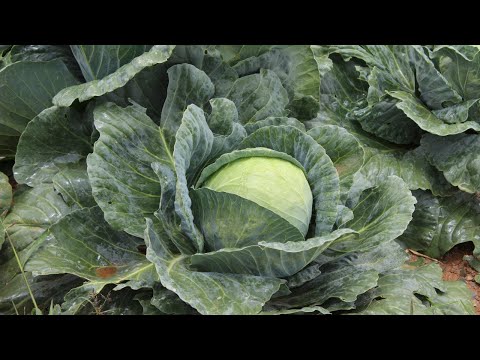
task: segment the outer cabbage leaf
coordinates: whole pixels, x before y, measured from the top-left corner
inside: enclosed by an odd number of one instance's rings
[[[226,97],[233,101],[237,108],[239,116],[239,122],[242,124],[259,121],[272,116],[286,116],[286,107],[289,101],[287,92],[275,72],[266,69],[262,69],[259,74],[253,74],[240,78],[234,83],[232,88]]]
[[[203,108],[214,94],[214,86],[210,79],[206,73],[189,64],[180,64],[171,67],[168,71],[168,76],[169,80],[166,100],[163,107],[161,116],[160,125],[167,144],[170,149],[173,149],[176,132],[180,126],[183,114],[188,105],[194,104],[201,108]]]
[[[8,237],[9,241],[5,243],[0,256],[0,287],[4,286],[9,289],[10,283],[20,271],[19,266],[13,252],[11,244],[14,246],[22,266],[46,239],[48,235],[45,231],[53,224],[70,212],[70,208],[66,205],[61,196],[55,193],[52,184],[43,184],[34,188],[20,187],[15,192],[11,209],[3,221],[6,236]],[[7,289],[4,291],[11,291]]]
[[[438,118],[437,116],[427,108],[416,98],[411,94],[401,91],[390,91],[389,95],[401,101],[395,105],[399,108],[404,111],[407,116],[411,119],[422,129],[432,134],[443,136],[452,135],[462,133],[470,129],[477,131],[480,131],[480,124],[475,121],[468,121],[461,123],[447,123]]]
[[[390,151],[386,150],[379,150],[371,148],[365,148],[365,163],[359,172],[354,175],[354,182],[349,195],[349,200],[355,203],[360,191],[376,185],[388,177],[393,175],[402,178],[407,184],[410,190],[431,190],[434,194],[443,196],[451,194],[454,190],[442,174],[433,166],[428,161],[424,149],[420,148],[407,152],[400,150],[391,149]]]
[[[104,213],[106,221],[114,228],[123,230],[135,236],[142,237],[144,230],[144,216],[152,216],[158,208],[160,197],[160,182],[151,167],[151,162],[159,162],[172,167],[174,162],[159,128],[145,113],[145,109],[137,106],[121,108],[110,102],[97,107],[94,112],[95,126],[100,133],[100,137],[94,146],[94,152],[87,156],[87,168],[94,198]]]
[[[413,219],[404,234],[400,238],[405,245],[415,250],[418,250],[432,257],[439,258],[456,245],[464,242],[473,241],[476,247],[475,254],[480,257],[480,206],[476,196],[460,192],[455,193],[453,196],[442,198],[433,196],[430,192],[420,191],[416,191],[414,194],[418,201],[413,215]]]
[[[258,56],[253,56],[239,62],[233,67],[237,72],[239,76],[243,76],[257,72],[261,69],[268,69],[274,71],[280,79],[289,96],[290,101],[288,105],[291,115],[302,120],[307,120],[313,118],[318,110],[320,82],[319,71],[310,46],[306,45],[296,45],[273,49]]]
[[[177,255],[169,251],[163,242],[161,227],[154,224],[151,219],[147,219],[147,225],[145,240],[147,244],[147,258],[154,263],[163,286],[174,292],[183,300],[202,314],[257,314],[274,293],[278,291],[283,281],[279,279],[247,275],[212,273],[214,272],[196,272],[188,269],[188,257],[184,255]]]
[[[472,134],[458,134],[458,135],[446,137],[427,135],[423,138],[421,143],[428,159],[435,167],[442,171],[445,177],[452,185],[457,186],[462,190],[471,193],[480,191],[480,136]]]
[[[342,252],[361,251],[374,248],[380,244],[394,240],[404,232],[411,220],[416,200],[403,180],[395,176],[390,176],[375,187],[363,191],[357,203],[352,206],[352,211],[354,216],[352,220],[346,222],[342,227],[353,229],[359,233],[359,237],[348,241],[342,242],[331,247],[336,251]]]
[[[0,157],[13,157],[18,139],[28,123],[32,119],[43,110],[51,106],[51,102],[56,93],[67,87],[77,84],[78,82],[65,65],[59,58],[51,61],[41,62],[22,61],[11,64],[1,69],[0,74],[0,116]]]
[[[451,46],[435,47],[432,55],[439,63],[440,71],[445,77],[456,91],[466,100],[478,99],[480,91],[480,53],[477,48],[469,46],[457,47]]]
[[[308,134],[314,138],[325,150],[327,154],[333,162],[338,174],[340,182],[340,198],[343,204],[353,183],[354,174],[362,167],[364,160],[364,151],[357,139],[346,130],[340,127],[332,125],[321,125],[308,131]]]
[[[88,82],[66,88],[54,96],[53,101],[54,105],[64,107],[68,107],[76,100],[81,102],[107,94],[126,85],[133,77],[146,68],[166,61],[170,55],[175,46],[165,45],[158,45],[154,46],[147,52],[141,51],[146,46],[140,45],[137,50],[124,46],[126,51],[122,51],[123,58],[119,57],[113,58],[107,54],[106,58],[110,60],[102,64],[102,50],[96,50],[94,45],[89,47],[92,48],[92,56],[86,66],[81,59],[80,64],[82,71]],[[89,62],[93,60],[99,64],[93,71]],[[142,55],[133,57],[138,50]],[[123,63],[122,59],[127,60],[123,66],[118,66]],[[74,53],[78,60],[78,54],[74,49]],[[116,47],[120,52],[121,45]]]
[[[63,199],[67,205],[73,208],[78,208],[91,207],[97,205],[92,194],[92,190],[88,176],[86,164],[84,161],[74,166],[68,167],[55,175],[52,180],[55,190],[61,194]]]
[[[300,308],[305,306],[326,305],[335,299],[350,308],[359,295],[375,287],[380,274],[403,264],[407,257],[405,253],[399,245],[394,242],[387,242],[369,251],[360,253],[353,252],[337,258],[325,256],[318,257],[320,268],[317,276],[297,287],[291,289],[292,293],[286,296],[273,299],[268,304],[281,309]],[[337,308],[342,307],[337,304]]]
[[[31,121],[27,126],[20,139],[15,159],[14,174],[17,182],[31,186],[35,186],[41,183],[47,183],[52,181],[53,176],[60,171],[83,160],[93,150],[90,138],[92,130],[91,124],[88,124],[88,112],[86,117],[80,112],[72,108],[60,108],[55,106],[44,110]]]
[[[191,257],[191,265],[196,269],[203,271],[208,271],[226,273],[231,273],[248,274],[273,277],[283,277],[290,276],[301,270],[315,259],[327,248],[331,245],[342,241],[347,236],[355,232],[350,229],[342,229],[334,231],[330,234],[312,238],[302,241],[274,242],[261,241],[256,245],[252,245],[244,247],[224,248],[217,251],[201,254],[196,254]]]
[[[441,280],[442,271],[439,265],[433,263],[428,265],[417,267],[406,265],[400,269],[392,270],[380,277],[377,287],[370,296],[377,298],[370,303],[367,308],[359,312],[360,314],[407,315],[425,315],[440,314],[473,315],[475,311],[471,299],[472,294],[465,284],[459,281],[453,282],[445,282]]]
[[[95,286],[98,293],[104,285],[111,283],[117,283],[127,280],[142,280],[146,277],[152,277],[151,270],[153,266],[137,248],[143,242],[139,239],[120,231],[114,231],[103,219],[103,214],[98,207],[76,210],[63,218],[49,228],[50,237],[43,243],[41,247],[26,263],[25,269],[36,275],[44,275],[68,273],[90,280],[89,286]]]
[[[149,45],[72,45],[71,50],[81,68],[82,73],[87,82],[89,81],[101,79],[117,70],[122,66],[128,63],[137,57],[148,51],[153,46]]]

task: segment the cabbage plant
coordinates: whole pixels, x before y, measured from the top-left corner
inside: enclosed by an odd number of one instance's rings
[[[439,266],[434,264],[415,271],[402,265],[408,257],[398,240],[410,224],[417,200],[400,174],[388,174],[374,183],[360,178],[367,154],[363,141],[343,127],[316,118],[322,108],[320,88],[326,68],[317,48],[306,46],[75,46],[68,47],[14,46],[5,53],[0,76],[23,76],[22,68],[40,69],[55,89],[45,97],[45,104],[24,112],[22,106],[33,100],[30,93],[1,94],[0,111],[8,114],[0,123],[15,135],[1,153],[6,158],[14,158],[13,175],[19,186],[13,194],[6,178],[2,180],[2,228],[0,270],[0,303],[4,312],[11,311],[10,304],[29,304],[25,280],[39,301],[51,304],[50,313],[72,314],[90,312],[94,295],[103,294],[110,300],[104,310],[109,313],[177,314],[271,314],[352,312],[375,313],[473,313],[465,284],[443,285]],[[17,111],[7,113],[7,102],[17,104]],[[452,293],[460,300],[454,305],[448,300]],[[398,292],[389,291],[391,282],[397,284]],[[32,85],[32,94],[42,90]]]

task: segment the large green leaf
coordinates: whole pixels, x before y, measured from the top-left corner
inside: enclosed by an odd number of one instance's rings
[[[239,120],[241,124],[259,121],[271,116],[282,116],[286,115],[286,107],[289,101],[287,92],[275,72],[266,69],[262,69],[259,74],[248,75],[238,79],[233,85],[232,90],[225,96],[234,102],[237,108],[239,116]]]
[[[455,90],[462,96],[464,100],[470,100],[479,98],[480,88],[480,53],[477,49],[465,47],[462,49],[456,48],[456,49],[450,46],[437,47],[432,54],[434,58],[438,59],[441,72],[450,83]]]
[[[411,46],[405,45],[368,45],[364,47],[376,61],[375,65],[371,71],[368,80],[370,87],[368,93],[368,100],[370,104],[384,96],[385,92],[396,90],[405,91],[409,93],[414,93],[415,89],[415,78],[413,69],[410,63],[409,52]]]
[[[477,315],[472,299],[473,297],[472,292],[463,281],[446,281],[443,283],[444,291],[437,294],[438,295],[431,300],[431,306],[429,309],[429,314],[436,315]]]
[[[437,258],[441,257],[454,246],[464,242],[473,241],[476,247],[475,253],[478,257],[480,254],[480,205],[475,195],[458,192],[452,196],[444,198],[435,197],[430,192],[422,191],[417,191],[413,194],[418,199],[412,221],[405,232],[400,238],[408,247],[422,252],[430,256]]]
[[[277,242],[259,241],[258,245],[252,245],[244,247],[237,246],[230,248],[224,248],[217,251],[201,254],[196,254],[191,257],[191,263],[194,268],[203,271],[208,271],[224,273],[231,273],[248,274],[273,277],[286,277],[294,274],[301,270],[310,263],[327,248],[333,243],[340,241],[347,235],[355,233],[350,229],[343,229],[334,231],[330,234],[301,241],[287,241]]]
[[[432,134],[443,136],[452,135],[462,133],[470,129],[477,131],[480,131],[480,124],[474,121],[468,121],[461,123],[447,123],[438,118],[438,117],[421,103],[414,95],[401,91],[392,91],[387,94],[401,101],[395,105],[400,109],[422,129]]]
[[[211,100],[212,112],[208,119],[211,127],[218,133],[214,135],[208,126],[203,111],[197,106],[193,104],[189,105],[183,114],[181,124],[177,132],[173,155],[176,174],[172,173],[174,168],[157,163],[151,164],[161,183],[162,193],[160,209],[155,215],[160,219],[165,231],[167,231],[171,240],[182,253],[192,253],[203,250],[203,237],[194,224],[189,193],[189,189],[196,179],[204,166],[210,159],[234,148],[245,135],[243,128],[235,122],[237,113],[234,105],[230,100],[217,98]],[[171,216],[174,211],[178,216]],[[178,232],[182,229],[183,233]]]
[[[88,176],[86,164],[84,161],[78,164],[62,170],[55,175],[52,180],[55,190],[61,194],[68,206],[75,208],[91,207],[97,205],[92,194],[92,190]]]
[[[367,78],[369,86],[368,95],[368,99],[369,105],[372,105],[383,97],[386,91],[400,90],[412,93],[415,91],[415,75],[410,60],[409,52],[412,46],[404,45],[367,45],[363,46],[353,45],[341,45],[339,46],[330,46],[327,51],[341,54],[346,61],[350,60],[352,57],[360,59],[366,62],[371,69]]]
[[[396,101],[387,100],[383,100],[365,108],[359,110],[353,111],[353,117],[360,122],[362,129],[381,138],[396,144],[405,144],[418,143],[422,133],[421,129],[417,126],[406,116],[404,112],[396,107]]]
[[[433,263],[425,266],[418,267],[405,265],[403,268],[392,270],[380,277],[377,288],[373,292],[372,297],[379,298],[372,301],[365,310],[360,311],[361,314],[405,315],[454,314],[459,315],[468,314],[473,315],[475,311],[471,299],[472,294],[463,282],[445,282],[441,280],[442,270],[438,264]]]
[[[69,45],[14,45],[8,53],[7,56],[9,62],[28,61],[35,62],[48,61],[58,59],[62,60],[70,71],[78,80],[82,81],[83,77],[79,66],[73,54]]]
[[[313,118],[318,110],[318,106],[320,83],[318,68],[311,49],[309,45],[296,45],[271,50],[259,56],[251,57],[239,62],[233,68],[238,72],[239,76],[243,76],[257,72],[261,69],[268,69],[274,71],[280,79],[289,96],[290,102],[288,107],[291,112],[292,116],[305,120]]]
[[[360,141],[361,144],[384,150],[389,150],[392,148],[398,149],[399,147],[380,138],[364,130],[359,122],[354,112],[359,111],[359,116],[366,111],[371,113],[371,108],[367,108],[367,83],[359,79],[359,73],[353,61],[346,62],[333,56],[332,60],[331,70],[325,73],[322,79],[321,85],[320,110],[317,118],[306,123],[308,129],[322,124],[335,125],[343,127]],[[375,125],[375,117],[371,122]]]
[[[10,211],[3,221],[3,225],[5,229],[5,235],[9,238],[0,254],[0,286],[6,286],[16,275],[20,273],[19,265],[13,253],[12,244],[17,252],[20,263],[24,265],[25,263],[47,237],[46,230],[64,216],[70,212],[70,208],[65,203],[60,196],[54,190],[52,184],[43,184],[33,188],[21,187],[14,193],[13,205]]]
[[[80,112],[72,108],[61,108],[54,106],[43,111],[32,120],[27,126],[21,137],[18,145],[14,168],[15,179],[19,183],[35,186],[39,184],[52,181],[53,176],[63,169],[68,168],[71,164],[75,164],[86,157],[92,150],[92,145],[90,141],[91,127],[85,124],[87,120]]]
[[[160,125],[169,148],[173,150],[176,132],[180,126],[183,114],[189,104],[194,104],[202,108],[214,94],[215,89],[213,84],[206,73],[189,64],[180,64],[171,67],[168,71],[168,76],[169,80],[167,94],[161,116]]]
[[[305,122],[306,128],[309,130],[320,125],[335,125],[345,128],[350,134],[354,135],[363,147],[368,146],[376,149],[388,151],[403,149],[399,145],[394,144],[365,131],[362,127],[360,123],[352,118],[351,112],[358,107],[355,107],[351,109],[343,107],[342,103],[347,102],[346,100],[341,102],[334,96],[328,95],[321,95],[320,110],[317,118]]]
[[[320,265],[316,261],[311,264],[295,274],[287,278],[287,283],[289,290],[294,288],[299,287],[317,277],[322,273],[319,269]]]
[[[292,289],[292,293],[284,297],[279,297],[268,303],[281,308],[297,308],[308,306],[321,305],[330,300],[337,299],[343,302],[348,303],[355,301],[359,295],[375,287],[380,274],[390,269],[398,267],[406,260],[407,256],[400,246],[394,242],[387,242],[369,251],[361,253],[354,252],[338,258],[334,259],[327,257],[326,263],[321,265],[316,277],[300,286]]]
[[[234,83],[238,78],[238,74],[222,57],[219,51],[212,46],[198,45],[176,45],[171,57],[170,58],[167,63],[168,67],[178,64],[188,63],[192,65],[196,68],[206,73],[214,85],[215,87],[215,97],[223,97],[228,93]]]
[[[207,118],[207,122],[210,129],[214,134],[226,135],[232,132],[233,126],[236,123],[238,123],[238,113],[235,104],[231,100],[224,98],[214,98],[209,101],[212,110],[210,114]]]
[[[315,45],[311,45],[310,48],[313,54],[314,58],[316,62],[320,77],[320,81],[322,80],[325,74],[332,70],[333,63],[331,59],[330,59],[328,55],[329,55],[324,46]]]
[[[157,124],[159,124],[162,110],[167,94],[168,81],[167,66],[165,61],[145,68],[135,75],[123,86],[110,92],[99,98],[102,102],[105,99],[115,103],[120,106],[126,107],[133,103],[135,103],[147,109],[147,115]]]
[[[113,230],[103,219],[103,212],[97,207],[76,210],[64,217],[49,228],[49,232],[53,235],[44,242],[41,247],[28,261],[25,266],[26,271],[32,271],[34,275],[45,275],[65,273],[73,274],[88,280],[99,289],[103,285],[111,283],[117,283],[127,280],[140,280],[147,276],[151,276],[150,270],[153,266],[137,248],[143,242],[139,239],[123,232]]]
[[[345,252],[349,252],[353,250],[360,251],[373,248],[383,243],[391,241],[395,239],[403,233],[412,219],[412,214],[414,211],[415,198],[403,180],[395,176],[390,176],[376,187],[365,190],[361,195],[359,200],[352,208],[354,218],[341,226],[352,229],[359,233],[359,237],[350,241],[341,243],[333,246],[336,251]]]
[[[94,152],[87,157],[88,173],[94,198],[104,212],[105,218],[113,228],[123,230],[133,235],[142,237],[145,225],[144,218],[152,215],[158,209],[160,197],[160,183],[150,163],[157,162],[173,166],[174,162],[172,156],[158,127],[145,113],[145,109],[138,106],[133,106],[126,108],[121,108],[110,102],[97,107],[94,112],[95,126],[100,133],[100,137],[94,146]]]
[[[87,82],[89,81],[101,79],[114,72],[124,65],[146,52],[153,46],[150,45],[72,45],[71,49],[77,61],[81,68],[83,75]]]
[[[387,176],[376,181],[375,185],[370,184],[367,188],[363,187],[361,193],[350,197],[347,201],[348,206],[352,208],[340,207],[337,222],[339,228],[347,228],[351,227],[360,233],[358,240],[348,241],[332,248],[341,253],[347,253],[351,251],[362,251],[371,247],[378,246],[379,243],[391,241],[403,233],[411,219],[412,214],[416,200],[412,195],[404,181],[396,176]],[[399,217],[395,216],[398,211]]]
[[[212,147],[209,157],[209,159],[213,159],[225,153],[233,151],[246,136],[248,132],[238,122],[238,113],[234,103],[226,98],[215,98],[210,100],[210,105],[212,109],[211,113],[207,118],[207,123],[214,135]]]
[[[17,251],[18,260],[14,255],[11,244],[13,244],[16,249],[15,243],[9,241],[2,256],[2,263],[0,266],[0,285],[9,288],[11,283],[17,276],[21,276],[20,266],[23,266],[28,260],[50,236],[46,230],[40,235],[36,239],[20,251]],[[6,238],[10,240],[7,232],[5,232]],[[30,275],[29,271],[24,274]]]
[[[402,46],[366,46],[365,49],[358,46],[333,46],[321,52],[338,51],[348,59],[352,56],[362,59],[374,69],[362,80],[368,81],[371,87],[368,89],[369,107],[365,101],[367,94],[364,81],[360,80],[360,67],[352,61],[345,62],[341,60],[335,60],[330,72],[326,73],[322,81],[322,94],[333,94],[338,100],[338,106],[349,108],[345,116],[358,120],[364,130],[386,140],[401,144],[406,144],[418,141],[420,134],[420,129],[414,126],[401,110],[397,109],[394,102],[382,100],[386,90],[392,90],[403,89],[410,92],[414,92],[414,80],[412,71],[408,62],[408,47]]]
[[[348,116],[355,114],[355,118],[360,121],[364,129],[378,136],[390,141],[401,144],[416,142],[420,133],[420,129],[410,123],[405,116],[411,119],[423,130],[440,135],[448,135],[463,132],[470,128],[474,129],[478,128],[476,122],[468,121],[462,125],[460,119],[455,117],[462,117],[471,104],[459,104],[462,100],[461,94],[452,85],[437,69],[434,63],[427,55],[425,48],[418,46],[405,46],[401,45],[387,46],[330,46],[322,53],[339,52],[351,64],[355,58],[365,61],[369,67],[365,74],[361,73],[365,69],[360,66],[354,66],[359,73],[357,77],[367,81],[369,85],[368,94],[368,107],[361,106],[357,109],[349,109],[354,111]],[[334,93],[342,98],[346,98],[345,93],[356,94],[359,87],[341,79],[347,74],[347,66],[343,65],[338,61],[334,61],[332,71],[326,74],[327,79],[334,77],[334,82],[326,80],[325,84],[333,83],[346,85],[341,92],[335,89]],[[387,94],[401,101],[396,103],[384,98]],[[396,104],[397,108],[405,113],[404,115],[392,106]],[[352,72],[349,77],[356,77]],[[325,87],[322,80],[322,91]],[[328,91],[324,94],[329,94],[333,91]],[[449,110],[453,105],[455,109]],[[416,93],[416,84],[418,88]]]
[[[197,251],[203,251],[204,243],[203,237],[196,227],[193,221],[193,216],[191,208],[191,200],[189,196],[189,187],[193,184],[195,177],[209,158],[213,143],[213,134],[208,126],[202,109],[193,104],[188,106],[183,115],[181,124],[176,134],[176,139],[173,154],[177,179],[175,201],[175,209],[181,220],[181,226],[183,233],[189,237],[195,244]]]
[[[202,314],[256,314],[260,312],[263,306],[279,288],[284,281],[279,279],[246,275],[199,272],[188,270],[188,257],[184,255],[176,255],[170,252],[164,245],[160,236],[161,230],[148,218],[145,239],[147,245],[147,258],[154,263],[159,274],[162,285],[175,293],[183,300]]]
[[[238,78],[237,72],[226,63],[222,60],[220,56],[212,56],[208,54],[204,57],[203,65],[200,69],[204,71],[208,76],[211,80],[215,87],[215,97],[222,97],[226,95],[231,89],[234,83]]]
[[[470,119],[474,119],[478,112],[478,99],[470,100],[457,104],[437,110],[433,110],[432,112],[436,117],[445,122],[451,124],[459,123],[463,123]]]
[[[456,53],[458,55],[464,58],[465,60],[472,61],[475,56],[480,50],[479,45],[434,45],[431,49],[431,57],[435,59],[438,55],[442,55],[449,52],[452,54]],[[443,60],[447,63],[449,63],[448,59]]]
[[[81,102],[110,93],[124,86],[133,78],[144,69],[151,66],[165,62],[170,56],[174,46],[166,45],[156,45],[149,50],[134,58],[119,68],[118,58],[114,60],[114,65],[112,69],[109,68],[110,65],[106,64],[106,70],[100,66],[85,77],[90,81],[84,83],[66,88],[58,93],[53,99],[53,103],[58,106],[64,107],[68,107],[76,100]],[[87,74],[81,62],[80,64],[84,75]],[[116,70],[111,73],[108,72],[113,69]]]
[[[445,177],[452,185],[457,186],[462,190],[471,193],[480,191],[480,136],[473,134],[459,134],[454,136],[444,137],[428,135],[423,138],[421,143],[428,159],[435,167],[442,171]]]
[[[70,210],[63,200],[61,196],[54,191],[52,184],[43,184],[33,188],[21,187],[16,190],[13,201],[13,205],[10,211],[4,220],[4,224],[6,231],[18,252],[24,249],[42,234],[51,225],[70,212]],[[9,251],[4,251],[0,258],[0,263],[5,258],[9,258],[13,255],[10,248]]]
[[[322,235],[330,232],[337,217],[337,206],[339,199],[339,180],[337,172],[332,161],[328,156],[323,148],[310,136],[293,127],[287,126],[267,126],[259,129],[247,137],[242,143],[240,148],[244,148],[265,147],[289,155],[298,161],[304,168],[311,188],[314,199],[314,207],[316,224],[315,229],[315,235]]]
[[[156,218],[160,220],[158,224],[161,228],[164,234],[163,240],[171,247],[171,251],[179,251],[185,254],[191,254],[197,252],[196,243],[192,242],[182,231],[181,226],[181,221],[175,209],[175,199],[177,183],[177,178],[172,167],[159,163],[152,163],[152,167],[159,180],[161,187],[161,194],[159,208],[154,214]]]
[[[177,45],[173,51],[172,55],[168,61],[168,65],[171,66],[178,64],[186,63],[191,64],[196,68],[201,69],[207,52],[205,45]]]
[[[424,149],[420,147],[414,150],[406,152],[402,150],[381,150],[370,148],[364,148],[365,152],[365,163],[361,170],[354,175],[354,182],[349,195],[350,201],[355,202],[361,191],[376,185],[390,176],[394,175],[403,179],[407,184],[410,190],[431,190],[434,194],[443,196],[448,195],[453,191],[452,187],[441,173],[433,166],[427,160]]]
[[[364,151],[357,139],[346,130],[340,127],[332,125],[320,125],[308,131],[308,134],[318,142],[325,150],[327,154],[333,162],[339,177],[340,183],[340,198],[343,204],[353,183],[354,174],[362,167],[364,160]]]
[[[67,87],[79,83],[60,59],[43,62],[37,62],[25,61],[17,62],[7,66],[0,71],[0,83],[2,86],[0,89],[0,158],[4,156],[13,157],[15,153],[15,148],[19,137],[28,123],[32,119],[43,110],[51,106],[52,99],[57,92]]]
[[[352,109],[355,105],[362,104],[362,107],[366,105],[365,99],[366,100],[368,85],[366,82],[359,79],[359,73],[354,63],[349,61],[347,62],[341,59],[336,58],[332,58],[332,64],[328,66],[328,70],[323,75],[321,81],[321,95],[326,96],[334,96],[336,100],[338,100],[340,108]],[[320,97],[321,103],[324,98]]]
[[[452,87],[448,81],[436,68],[433,62],[427,55],[422,47],[418,46],[411,46],[411,59],[414,63],[416,79],[421,100],[431,109],[435,110],[442,109],[445,104],[459,103],[463,99]]]
[[[13,45],[8,53],[9,59],[12,63],[20,61],[47,61],[56,59],[60,58],[66,62],[69,57],[74,57],[68,45]]]

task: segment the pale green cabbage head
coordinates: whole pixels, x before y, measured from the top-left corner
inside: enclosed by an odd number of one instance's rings
[[[310,187],[303,170],[291,162],[280,158],[264,157],[241,158],[231,162],[221,168],[207,179],[203,186],[219,192],[224,192],[237,195],[270,210],[285,219],[299,230],[304,237],[307,233],[312,213],[313,196]]]

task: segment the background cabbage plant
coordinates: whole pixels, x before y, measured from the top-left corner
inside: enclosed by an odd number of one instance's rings
[[[13,191],[7,175],[0,176],[0,312],[47,310],[55,314],[79,314],[100,311],[111,314],[244,314],[339,313],[463,314],[474,313],[470,292],[462,282],[443,283],[439,265],[406,265],[405,245],[439,256],[460,241],[478,241],[478,201],[474,200],[476,161],[466,147],[475,146],[477,106],[474,77],[462,83],[452,69],[455,60],[468,67],[477,55],[471,47],[248,46],[90,45],[56,46],[18,45],[3,48],[0,75],[0,153],[8,175],[9,161],[15,160],[10,178],[18,184]],[[447,223],[451,233],[438,230]]]

